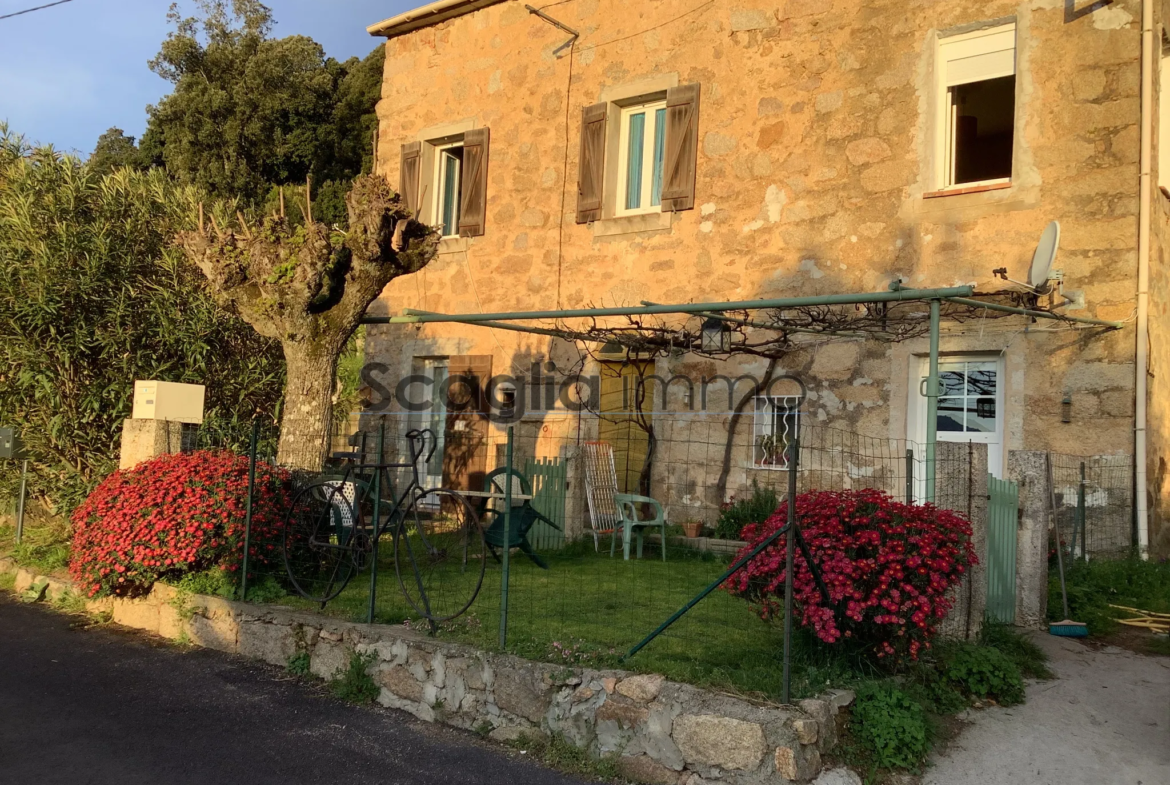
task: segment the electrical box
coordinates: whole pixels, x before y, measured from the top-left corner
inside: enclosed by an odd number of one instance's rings
[[[14,428],[8,427],[0,427],[0,459],[20,459],[22,455],[19,439]]]
[[[200,385],[184,384],[158,381],[145,381],[139,380],[134,383],[133,419],[159,420],[193,424],[202,424],[204,417],[205,386]]]

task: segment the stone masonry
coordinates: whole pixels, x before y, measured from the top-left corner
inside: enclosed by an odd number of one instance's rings
[[[401,627],[347,623],[280,607],[237,603],[199,595],[183,595],[159,583],[146,598],[89,602],[90,611],[110,611],[114,622],[159,635],[285,667],[296,654],[308,654],[311,674],[328,680],[347,667],[354,652],[369,657],[368,671],[381,689],[378,702],[425,720],[483,733],[501,741],[557,734],[597,756],[616,756],[623,774],[633,781],[669,785],[759,785],[812,780],[821,770],[821,756],[836,744],[840,712],[854,699],[849,691],[834,691],[791,707],[763,705],[663,679],[658,675],[560,666],[538,663],[437,640]],[[0,559],[0,571],[16,572],[15,590],[22,591],[43,578]],[[74,590],[71,582],[52,578],[47,589],[48,600]]]

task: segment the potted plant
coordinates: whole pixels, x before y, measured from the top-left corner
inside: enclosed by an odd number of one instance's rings
[[[701,521],[688,521],[681,524],[684,534],[688,538],[697,538],[702,534],[703,524]]]

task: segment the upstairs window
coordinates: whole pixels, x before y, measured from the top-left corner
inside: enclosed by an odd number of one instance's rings
[[[439,228],[443,238],[482,236],[485,232],[487,201],[487,183],[490,131],[485,127],[433,140],[412,142],[402,145],[399,184],[399,191],[414,219]]]
[[[433,191],[435,200],[432,214],[435,218],[435,225],[440,228],[443,237],[453,237],[459,235],[460,210],[462,198],[464,150],[462,140],[435,146],[435,165]]]
[[[1011,182],[1014,149],[1016,26],[1012,23],[940,39],[938,57],[940,83],[937,158],[939,162],[938,180],[941,188],[958,188]]]
[[[619,177],[620,191],[617,215],[625,215],[661,211],[666,127],[666,101],[661,101],[622,108],[619,152]]]

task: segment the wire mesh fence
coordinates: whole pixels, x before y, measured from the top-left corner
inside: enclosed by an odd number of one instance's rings
[[[1137,547],[1133,489],[1133,457],[1128,455],[1106,455],[1085,457],[1051,453],[1052,481],[1057,532],[1067,552],[1078,558],[1121,558],[1132,554]]]
[[[423,486],[453,488],[467,495],[488,534],[481,587],[467,612],[439,625],[435,633],[491,649],[502,645],[518,655],[565,664],[617,665],[619,658],[692,598],[722,576],[743,546],[738,531],[777,508],[787,497],[788,466],[761,459],[757,435],[729,437],[728,416],[660,417],[652,433],[595,422],[586,427],[571,421],[518,422],[513,428],[453,425],[434,435],[434,453],[411,461],[411,433],[418,420],[384,415],[358,418],[339,425],[331,445],[341,455],[318,473],[292,475],[292,491],[310,482],[341,476],[355,464],[398,463],[383,480],[381,495],[389,508],[416,475]],[[780,694],[782,629],[776,621],[762,621],[748,603],[718,588],[623,667],[651,670],[675,679],[767,695]],[[801,423],[797,491],[877,488],[898,499],[921,500],[925,492],[926,452],[917,444]],[[379,539],[365,570],[357,573],[323,611],[353,620],[426,627],[411,596],[413,576],[391,534]],[[293,592],[281,557],[282,539],[275,533],[253,534],[248,598],[316,609],[322,605]],[[969,445],[941,445],[936,462],[937,504],[970,515],[979,491]],[[624,515],[655,523],[632,527],[627,560],[621,516],[602,516],[588,493],[598,480],[589,476],[585,456],[600,445],[605,449],[611,489]],[[510,437],[513,469],[524,480],[513,487],[510,558],[506,572],[500,529],[506,513],[499,473],[505,471]],[[815,664],[793,683],[797,693],[818,688]],[[256,448],[257,460],[273,461],[272,450]],[[257,442],[275,446],[275,439],[261,435]],[[622,506],[621,494],[635,497]]]

